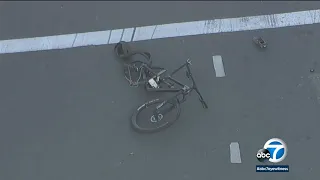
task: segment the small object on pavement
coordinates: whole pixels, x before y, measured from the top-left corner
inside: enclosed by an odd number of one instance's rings
[[[310,69],[310,72],[314,72],[314,69]]]
[[[261,48],[266,48],[267,46],[267,44],[265,40],[264,40],[260,37],[254,37],[253,40],[253,42]]]

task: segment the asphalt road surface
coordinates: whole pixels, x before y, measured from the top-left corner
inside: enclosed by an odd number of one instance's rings
[[[83,180],[91,179],[96,180],[115,180],[212,179],[252,179],[299,180],[303,179],[316,180],[319,175],[317,158],[315,158],[319,134],[316,129],[319,125],[320,103],[316,80],[309,77],[320,74],[318,42],[320,31],[319,25],[297,27],[177,38],[146,41],[131,44],[134,48],[150,51],[155,64],[174,69],[188,58],[192,59],[192,70],[201,92],[208,103],[210,109],[204,110],[194,93],[183,106],[180,119],[172,126],[164,131],[149,135],[144,135],[133,132],[129,125],[129,118],[134,109],[144,102],[158,96],[157,94],[147,93],[142,89],[129,87],[123,76],[121,64],[114,58],[111,45],[60,50],[0,55],[0,123],[0,141],[2,145],[0,149],[0,179],[11,180],[68,180],[72,179]],[[287,143],[289,150],[287,158],[281,164],[290,165],[290,173],[255,173],[255,165],[259,164],[255,157],[256,153],[269,138],[280,137]],[[6,34],[0,39],[47,35],[77,31],[86,31],[90,28],[110,28],[102,25],[93,26],[89,20],[84,21],[89,24],[83,29],[64,28],[67,24],[56,25],[62,30],[37,29],[30,24],[23,25],[27,31],[10,26],[9,19],[15,19],[15,24],[20,21],[11,16],[5,17],[1,10],[1,33]],[[222,55],[226,76],[222,78],[215,77],[212,61],[212,55]],[[240,142],[242,164],[231,164],[229,146],[231,142]],[[252,44],[252,36],[262,35],[269,44],[268,50],[262,51]],[[114,17],[110,18],[110,24],[114,23],[114,28],[135,26],[134,20],[128,24],[118,25]],[[204,15],[194,14],[204,20],[213,15],[203,10]],[[284,13],[292,7],[282,4],[283,8],[273,5]],[[145,20],[137,23],[139,25],[163,23]],[[191,15],[185,20],[182,15],[172,21],[193,20]],[[16,5],[5,1],[0,8]],[[257,9],[262,6],[257,2],[250,8]],[[273,10],[264,8],[264,13],[271,14]],[[57,16],[53,9],[47,16]],[[172,20],[167,17],[162,22],[167,23]],[[56,19],[52,22],[51,27],[60,20]],[[69,11],[71,19],[77,17]],[[221,3],[221,7],[232,8]],[[296,1],[295,5],[305,7]],[[8,25],[13,28],[10,34]],[[247,7],[239,4],[240,9]],[[310,68],[316,69],[312,74]],[[221,17],[228,17],[225,13]],[[46,19],[43,23],[49,24]]]

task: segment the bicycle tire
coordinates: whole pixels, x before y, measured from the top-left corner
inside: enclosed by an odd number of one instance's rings
[[[131,117],[131,126],[136,132],[143,133],[153,133],[158,132],[169,127],[175,122],[179,119],[181,113],[180,104],[178,103],[175,104],[175,109],[177,109],[177,112],[173,120],[166,123],[160,126],[158,126],[155,128],[144,128],[138,125],[137,120],[138,122],[138,115],[145,109],[147,109],[147,106],[159,103],[161,103],[165,100],[158,99],[154,99],[154,100],[149,101],[140,106],[133,114]]]
[[[116,55],[118,57],[125,60],[130,56],[130,46],[128,45],[129,44],[123,41],[121,41],[115,45],[114,48],[114,52]]]
[[[145,58],[144,62],[149,65],[151,65],[152,64],[151,55],[149,52],[139,51],[132,51],[128,43],[124,41],[121,41],[115,45],[114,48],[114,52],[117,57],[123,60],[127,63],[133,63],[131,62],[130,61],[132,56],[136,55],[140,55]]]

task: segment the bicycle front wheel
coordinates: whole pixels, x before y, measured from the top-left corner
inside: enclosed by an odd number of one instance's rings
[[[161,105],[164,101],[165,100],[155,99],[141,105],[133,114],[131,118],[131,124],[133,129],[138,132],[145,133],[154,133],[169,127],[170,126],[179,118],[181,110],[180,107],[179,103],[171,103],[169,102],[163,105],[159,110],[160,113],[156,114],[154,113],[157,107]],[[161,112],[166,112],[162,114]]]

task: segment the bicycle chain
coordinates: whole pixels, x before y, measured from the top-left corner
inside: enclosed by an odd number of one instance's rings
[[[129,77],[131,79],[127,79],[129,78],[125,75],[125,79],[128,81],[130,86],[133,87],[137,87],[139,86],[139,82],[141,78],[143,69],[143,68],[141,65],[139,68],[134,65],[125,64],[126,68],[127,66]],[[139,76],[137,80],[137,81],[134,82],[132,79],[131,73],[129,72],[131,72],[130,68],[136,70],[138,73],[139,71]]]

